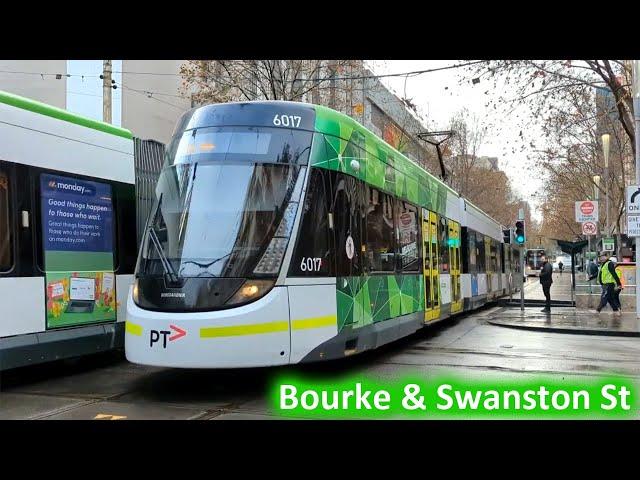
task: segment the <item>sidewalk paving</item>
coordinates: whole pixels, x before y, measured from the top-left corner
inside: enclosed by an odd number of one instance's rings
[[[487,322],[493,325],[514,328],[542,331],[551,331],[559,333],[567,333],[591,335],[603,335],[640,337],[640,320],[636,316],[635,312],[624,312],[621,317],[617,317],[609,310],[599,314],[593,310],[577,310],[572,307],[562,307],[552,308],[551,314],[542,313],[540,308],[526,308],[522,312],[519,307],[505,307],[486,317]]]

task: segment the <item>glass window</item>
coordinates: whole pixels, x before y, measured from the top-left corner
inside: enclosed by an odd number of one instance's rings
[[[350,176],[335,172],[331,172],[332,176],[333,196],[331,210],[333,214],[335,242],[336,268],[336,276],[342,277],[360,275],[362,270],[362,252],[361,227],[364,214],[363,210],[362,191],[360,181]]]
[[[497,243],[494,239],[490,239],[490,263],[491,271],[494,272],[498,272],[499,270],[498,263],[499,259],[497,249],[498,248]]]
[[[419,234],[418,221],[418,214],[417,207],[403,201],[397,201],[398,211],[396,218],[398,229],[398,254],[400,258],[400,270],[405,271],[416,272],[420,270]]]
[[[447,221],[445,217],[439,216],[438,229],[438,238],[440,258],[439,257],[440,271],[442,273],[448,273],[450,269],[449,262],[448,228]]]
[[[162,274],[169,262],[179,277],[205,277],[250,278],[256,275],[277,275],[296,210],[296,204],[290,202],[301,169],[297,166],[284,164],[250,164],[221,165],[213,163],[199,164],[180,164],[164,169],[160,175],[156,189],[156,200],[145,241],[143,273],[154,275]],[[265,271],[265,263],[271,267]]]
[[[0,170],[0,271],[6,271],[10,269],[12,265],[11,237],[10,226],[9,189],[9,177],[4,171]]]
[[[366,185],[364,187],[366,194],[365,199],[367,200],[366,219],[366,258],[369,260],[367,264],[371,272],[382,272],[395,271],[394,229],[393,210],[393,198],[388,195]]]
[[[476,257],[477,273],[486,273],[486,265],[485,246],[485,242],[484,235],[476,232],[475,236],[476,240]]]
[[[175,136],[168,148],[166,160],[167,165],[200,162],[253,162],[275,163],[307,164],[311,142],[312,134],[306,131],[280,128],[256,127],[204,127],[196,129],[184,131]]]
[[[330,195],[330,175],[328,170],[317,168],[312,168],[303,208],[300,228],[294,253],[291,260],[290,275],[297,276],[332,276],[334,268],[330,248],[330,234],[328,202]]]
[[[463,249],[462,256],[464,273],[477,273],[476,258],[476,244],[475,231],[464,228],[463,230],[463,234],[466,238],[466,240],[463,244]]]

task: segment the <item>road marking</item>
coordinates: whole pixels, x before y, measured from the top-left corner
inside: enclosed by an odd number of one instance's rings
[[[128,418],[126,417],[128,416],[123,416],[108,414],[97,414],[94,418],[94,420],[120,420]]]

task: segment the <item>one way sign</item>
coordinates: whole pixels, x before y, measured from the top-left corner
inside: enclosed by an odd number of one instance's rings
[[[627,208],[627,215],[640,215],[640,187],[636,185],[627,186],[626,192]]]

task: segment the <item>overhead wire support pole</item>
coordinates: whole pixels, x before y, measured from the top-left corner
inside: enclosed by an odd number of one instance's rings
[[[636,185],[640,185],[640,60],[633,60],[633,103],[635,130],[635,155]],[[640,254],[639,241],[640,237],[635,237],[635,241],[636,249],[635,253],[636,291],[636,316],[640,319]]]

